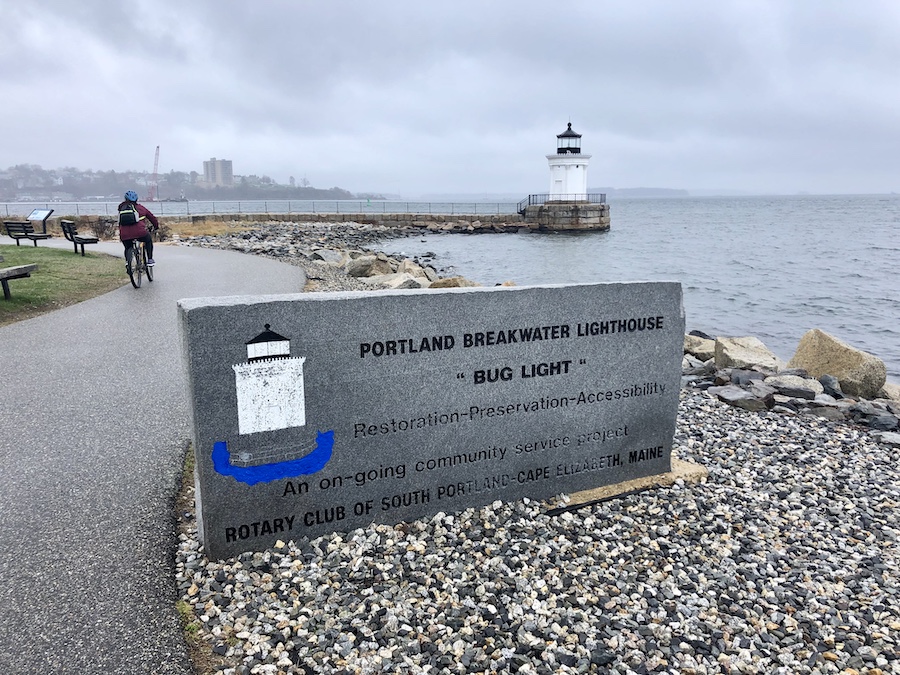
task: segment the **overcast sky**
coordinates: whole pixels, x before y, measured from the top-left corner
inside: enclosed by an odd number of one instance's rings
[[[900,2],[896,0],[770,0],[550,1],[232,0],[1,0],[0,79],[2,85],[0,169],[23,163],[97,170],[152,170],[155,147],[160,146],[159,172],[202,170],[202,162],[212,157],[232,159],[235,174],[268,175],[281,183],[306,177],[313,187],[392,193],[409,198],[434,193],[535,193],[549,190],[548,153],[555,152],[557,136],[571,120],[590,159],[589,186],[719,189],[763,193],[866,193],[900,191]]]

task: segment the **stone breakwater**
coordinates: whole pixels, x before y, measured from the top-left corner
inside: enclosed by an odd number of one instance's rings
[[[300,227],[313,227],[321,225],[331,225],[343,228],[356,225],[369,229],[386,231],[409,230],[414,233],[425,231],[437,231],[461,233],[498,232],[516,232],[523,229],[540,229],[540,225],[536,223],[526,223],[524,218],[518,214],[474,215],[457,215],[404,213],[370,214],[322,213],[318,214],[272,214],[266,216],[266,223],[261,225],[259,214],[232,214],[164,217],[160,219],[162,223],[173,222],[190,222],[194,224],[225,221],[262,227],[266,229],[297,225],[299,217],[303,217]]]
[[[900,672],[900,578],[897,574],[900,494],[900,436],[888,429],[894,399],[849,396],[837,381],[772,361],[766,353],[748,358],[748,339],[713,339],[686,335],[682,393],[672,454],[704,466],[710,473],[702,482],[649,490],[568,511],[565,495],[550,505],[523,499],[392,526],[377,525],[315,539],[283,542],[266,551],[220,561],[208,561],[199,544],[192,510],[183,509],[175,571],[182,598],[193,609],[192,629],[201,645],[198,660],[222,675],[257,673],[458,673],[481,672],[557,673],[838,673],[872,675]],[[377,227],[279,226],[280,235],[248,233],[186,243],[239,250],[282,258],[305,267],[315,291],[370,287],[345,273],[347,264],[323,259],[378,242]]]

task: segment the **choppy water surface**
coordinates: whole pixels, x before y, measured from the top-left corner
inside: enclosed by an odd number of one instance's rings
[[[606,233],[538,234],[428,235],[384,242],[378,247],[389,253],[419,256],[431,251],[436,254],[435,264],[489,286],[509,279],[519,285],[581,282],[673,280],[683,283],[687,330],[699,329],[714,335],[754,335],[784,360],[790,358],[803,334],[812,327],[821,329],[886,361],[889,380],[900,383],[900,195],[876,196],[817,196],[616,200],[611,202],[612,229]]]

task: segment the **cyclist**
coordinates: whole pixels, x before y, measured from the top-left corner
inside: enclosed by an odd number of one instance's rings
[[[145,244],[148,258],[147,265],[152,266],[156,264],[153,258],[153,242],[150,232],[159,228],[157,217],[144,206],[138,203],[138,195],[134,190],[128,190],[124,196],[125,200],[118,205],[120,239],[124,245],[126,262],[128,258],[128,253],[137,239]],[[148,220],[150,224],[149,229],[146,224]]]

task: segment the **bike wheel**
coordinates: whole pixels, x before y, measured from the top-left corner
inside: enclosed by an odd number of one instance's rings
[[[141,278],[140,265],[138,262],[138,257],[134,246],[127,250],[126,259],[127,268],[131,283],[134,288],[139,288],[141,285]]]
[[[142,247],[143,259],[143,268],[146,274],[148,281],[153,282],[153,267],[146,264],[149,259],[146,248]]]

